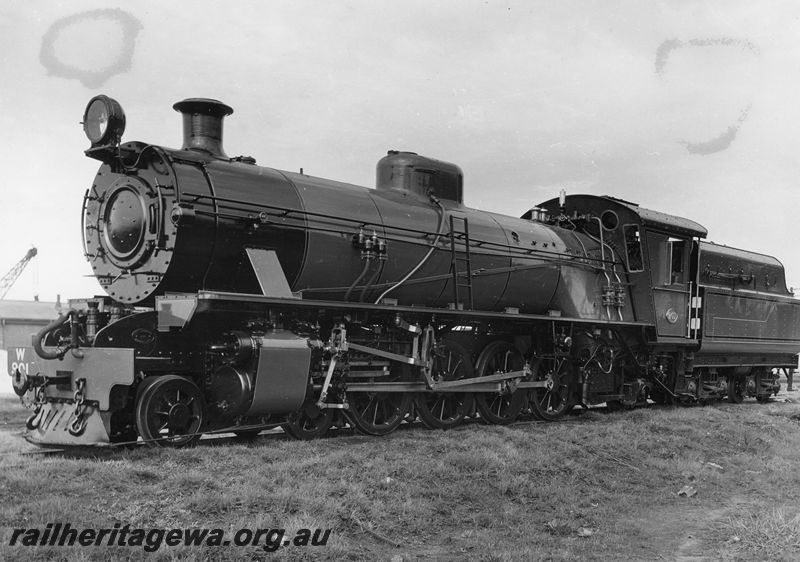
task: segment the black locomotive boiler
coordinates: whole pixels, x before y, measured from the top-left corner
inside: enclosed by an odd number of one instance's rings
[[[465,207],[463,174],[457,166],[408,152],[392,151],[378,162],[375,190],[260,166],[249,156],[228,157],[222,148],[222,121],[233,109],[213,99],[186,99],[173,107],[183,115],[184,137],[181,150],[121,140],[126,119],[119,102],[99,95],[88,103],[82,124],[92,146],[85,153],[103,163],[83,200],[84,253],[107,295],[73,302],[70,310],[33,337],[32,347],[9,350],[9,368],[17,392],[34,411],[28,421],[27,439],[40,444],[74,445],[136,441],[176,445],[192,444],[202,433],[229,430],[245,436],[277,424],[297,439],[321,436],[335,423],[379,436],[416,417],[430,428],[449,428],[469,417],[503,425],[524,414],[555,421],[576,405],[607,404],[610,408],[635,406],[649,401],[691,403],[726,397],[736,403],[751,395],[761,402],[778,392],[777,369],[795,368],[800,347],[800,303],[786,288],[783,266],[772,257],[705,242],[706,230],[697,223],[610,197],[562,194],[516,218]]]

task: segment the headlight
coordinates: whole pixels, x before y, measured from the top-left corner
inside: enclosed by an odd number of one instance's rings
[[[121,106],[117,101],[104,95],[98,95],[91,99],[87,105],[84,114],[82,123],[85,134],[92,144],[92,148],[110,145],[118,143],[124,131],[125,125],[125,116]]]

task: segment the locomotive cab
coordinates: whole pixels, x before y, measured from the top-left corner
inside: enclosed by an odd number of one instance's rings
[[[663,231],[652,230],[647,232],[646,239],[650,261],[650,267],[657,333],[661,341],[669,337],[692,337],[689,314],[689,302],[694,286],[689,275],[689,257],[692,239],[680,238]]]
[[[706,229],[694,221],[643,208],[636,204],[608,196],[575,195],[566,197],[563,209],[556,198],[539,205],[551,216],[582,217],[582,228],[602,241],[624,264],[636,320],[655,324],[655,330],[651,338],[657,343],[694,339],[690,301],[698,292],[691,261],[692,249],[707,233]]]

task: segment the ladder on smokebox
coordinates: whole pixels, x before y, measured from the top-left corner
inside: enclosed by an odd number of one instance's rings
[[[449,217],[450,229],[451,267],[454,301],[453,306],[457,309],[463,309],[468,305],[469,310],[473,309],[473,295],[469,232],[468,219],[464,217],[455,216],[451,214]],[[461,258],[456,250],[456,239],[464,241],[464,254]],[[467,300],[466,304],[462,303],[460,299],[459,288],[466,288],[467,296]],[[454,220],[460,220],[463,224],[463,231],[456,231]],[[459,263],[465,264],[465,271],[459,271]],[[461,281],[462,276],[466,278],[465,282]]]

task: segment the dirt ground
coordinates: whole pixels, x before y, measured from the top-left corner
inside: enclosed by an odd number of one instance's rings
[[[718,506],[712,507],[703,504],[689,506],[685,505],[677,505],[670,509],[652,511],[643,524],[656,541],[662,541],[665,546],[671,544],[676,548],[659,556],[657,560],[668,560],[678,562],[713,562],[719,560],[783,560],[800,561],[800,550],[788,550],[774,558],[753,553],[736,553],[736,547],[741,538],[735,535],[729,536],[722,545],[713,545],[713,538],[708,537],[716,529],[723,528],[735,515],[747,510],[753,505],[751,490],[744,490],[740,493],[732,494]],[[788,390],[786,376],[781,376],[781,390],[766,407],[776,415],[797,422],[800,409],[791,406],[792,414],[781,416],[789,405],[800,405],[800,373],[796,372],[793,377],[792,390]],[[775,490],[776,496],[775,506],[778,510],[784,501],[776,499],[784,495],[780,490]],[[789,497],[797,497],[796,493],[790,490]],[[797,541],[800,537],[795,537],[794,541],[790,541],[797,547]],[[796,483],[800,483],[796,478],[789,478]],[[746,473],[758,472],[745,469]],[[795,523],[799,516],[795,513]]]

